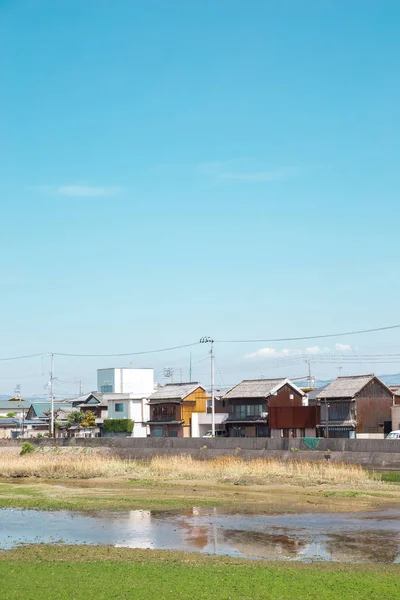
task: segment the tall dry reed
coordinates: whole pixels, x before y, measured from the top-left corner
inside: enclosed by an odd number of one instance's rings
[[[239,457],[222,457],[210,460],[199,460],[187,455],[163,456],[154,456],[150,462],[127,460],[95,452],[86,452],[80,448],[73,452],[60,452],[56,450],[38,451],[33,454],[21,456],[0,451],[0,477],[78,478],[115,477],[124,477],[166,480],[206,480],[218,482],[265,484],[276,481],[298,483],[328,483],[342,485],[378,484],[372,476],[358,465],[317,461],[290,460],[285,462],[275,459],[258,459],[244,460]]]
[[[211,479],[229,482],[266,483],[278,480],[285,481],[294,480],[313,483],[324,482],[339,484],[360,483],[371,483],[371,475],[357,465],[319,461],[290,460],[285,462],[277,459],[258,459],[244,460],[238,457],[221,457],[207,461],[200,461],[188,456],[171,456],[167,458],[158,456],[152,459],[148,466],[150,474],[169,479]]]

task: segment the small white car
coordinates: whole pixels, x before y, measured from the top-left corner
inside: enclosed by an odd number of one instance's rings
[[[394,430],[388,434],[386,439],[400,439],[400,430]]]
[[[215,433],[215,437],[226,437],[227,435],[227,431],[225,430],[216,430]],[[205,438],[212,438],[212,430],[210,430],[206,432],[206,434],[202,437]]]

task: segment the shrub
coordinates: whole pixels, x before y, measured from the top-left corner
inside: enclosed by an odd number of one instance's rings
[[[134,421],[130,419],[104,419],[103,426],[104,432],[109,433],[128,433],[128,434],[132,433],[134,425]]]
[[[81,412],[79,411],[73,411],[67,415],[67,425],[70,426],[80,424],[82,420],[83,416]]]
[[[23,442],[21,450],[20,455],[30,454],[35,452],[35,447],[29,442]]]
[[[96,414],[92,411],[88,410],[90,411],[85,411],[85,415],[84,413],[81,423],[82,427],[94,427],[96,423],[95,420],[96,418]]]

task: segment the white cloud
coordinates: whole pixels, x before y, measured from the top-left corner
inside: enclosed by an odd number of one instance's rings
[[[320,354],[324,352],[329,352],[329,348],[325,348],[321,349],[321,348],[317,346],[313,346],[305,349],[305,354],[310,354],[314,355],[316,354]]]
[[[352,350],[353,349],[351,345],[337,343],[335,346],[335,349],[343,352],[347,352]]]
[[[99,186],[79,185],[67,185],[65,186],[61,186],[55,189],[55,192],[59,195],[71,197],[105,197],[114,196],[120,192],[120,189],[116,187]]]
[[[307,354],[319,354],[325,351],[317,346],[308,348],[302,349],[293,348],[295,349],[285,349],[279,350],[272,348],[262,348],[255,352],[245,355],[245,358],[278,358],[295,356],[299,356]]]
[[[282,181],[286,180],[302,173],[305,170],[298,167],[281,167],[274,169],[265,168],[265,161],[249,157],[223,161],[217,161],[206,163],[199,163],[196,168],[203,173],[219,180],[230,181],[245,182],[243,183]]]
[[[305,356],[327,354],[333,351],[328,347],[311,346],[302,349],[298,348],[294,348],[278,350],[274,348],[265,347],[244,356],[248,359],[259,358],[273,358],[273,359],[290,357],[301,356]],[[352,347],[337,344],[335,349],[342,349],[344,352]],[[343,346],[343,348],[336,348],[339,346]]]
[[[228,172],[220,172],[217,174],[220,179],[245,182],[261,182],[284,181],[298,174],[299,170],[292,168],[282,168],[276,170],[266,171],[244,172],[236,172],[232,171]]]

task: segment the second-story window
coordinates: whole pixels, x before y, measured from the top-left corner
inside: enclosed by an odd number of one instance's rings
[[[161,404],[159,405],[155,405],[152,409],[152,419],[157,420],[175,420],[176,416],[176,406],[169,404]]]
[[[233,417],[240,419],[244,419],[247,417],[255,417],[260,416],[263,411],[263,405],[247,404],[245,405],[233,405],[230,412]]]

